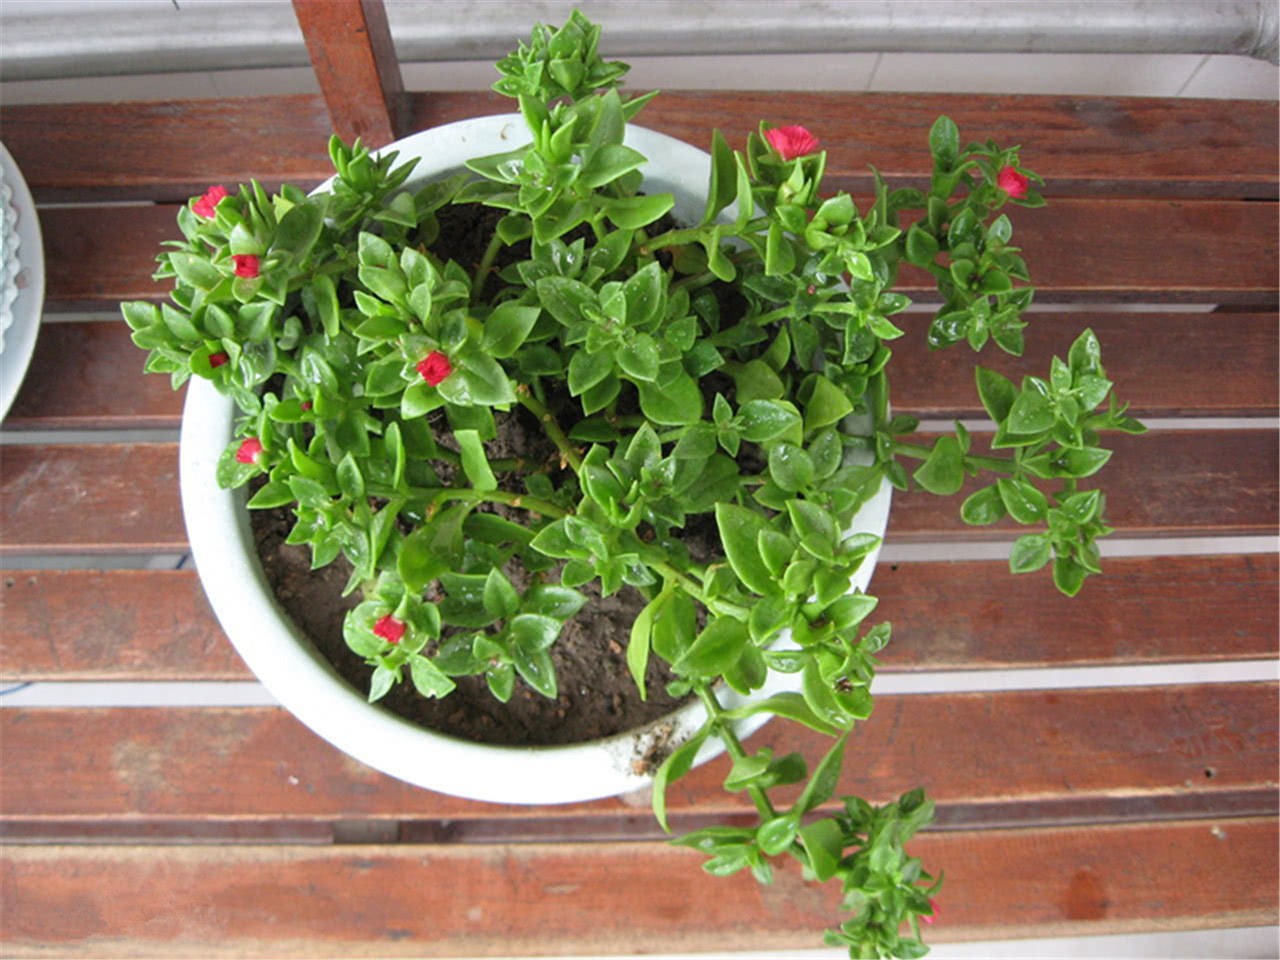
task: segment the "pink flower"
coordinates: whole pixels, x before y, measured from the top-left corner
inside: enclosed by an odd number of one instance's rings
[[[928,925],[932,925],[937,919],[940,913],[939,908],[935,900],[931,898],[929,901],[930,910],[930,914],[921,915],[921,920]]]
[[[248,254],[232,255],[235,275],[242,278],[252,279],[259,277],[259,259],[256,255]]]
[[[263,445],[257,438],[249,437],[242,442],[235,455],[236,461],[242,464],[257,464],[263,451]]]
[[[399,643],[406,631],[406,624],[387,613],[374,624],[373,633],[393,645]]]
[[[229,359],[228,355],[224,352],[215,352],[217,353],[210,354],[208,359],[211,367],[215,369],[227,363]]]
[[[1014,199],[1022,199],[1027,195],[1029,187],[1029,179],[1011,166],[1006,166],[999,171],[997,178],[997,186]]]
[[[448,358],[442,352],[434,351],[416,365],[416,369],[427,383],[432,386],[437,386],[453,372],[453,368]]]
[[[808,155],[818,150],[820,141],[804,127],[796,125],[768,129],[765,133],[765,138],[773,149],[777,151],[783,160],[790,160]]]
[[[192,209],[198,215],[207,219],[212,219],[215,215],[217,204],[223,199],[229,196],[229,192],[221,185],[215,185],[209,187],[206,191],[193,205]]]

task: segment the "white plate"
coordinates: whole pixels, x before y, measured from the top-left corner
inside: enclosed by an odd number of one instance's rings
[[[34,201],[21,172],[4,145],[0,142],[0,173],[12,191],[11,206],[17,214],[16,233],[19,239],[17,254],[20,266],[17,279],[18,294],[12,306],[13,322],[3,334],[3,349],[0,353],[0,421],[7,414],[19,390],[33,354],[43,308],[45,279],[42,237]]]

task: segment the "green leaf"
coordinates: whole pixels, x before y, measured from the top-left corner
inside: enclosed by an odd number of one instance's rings
[[[1010,515],[1020,523],[1027,524],[1037,523],[1046,517],[1048,509],[1048,501],[1044,494],[1032,484],[1024,480],[1006,477],[997,478],[996,486],[1002,502]]]
[[[490,569],[486,577],[482,601],[486,612],[496,619],[507,619],[513,616],[520,607],[520,597],[508,578],[496,567]]]
[[[649,334],[638,333],[617,353],[618,364],[624,373],[635,380],[649,382],[655,381],[659,373],[660,357],[656,341]]]
[[[834,819],[827,818],[813,822],[801,828],[799,832],[799,837],[808,857],[808,866],[818,881],[824,882],[832,878],[836,873],[843,855],[843,831]]]
[[[1101,348],[1096,334],[1090,329],[1086,329],[1079,335],[1070,348],[1068,355],[1071,372],[1078,378],[1087,375],[1102,376],[1101,355]]]
[[[977,388],[981,402],[993,421],[1000,424],[1007,418],[1018,396],[1017,387],[1004,376],[994,371],[978,366],[976,370]]]
[[[770,449],[768,459],[769,476],[785,491],[793,493],[806,489],[815,479],[815,470],[812,460],[802,448],[786,442],[779,442]]]
[[[767,855],[772,856],[782,853],[789,847],[796,837],[798,832],[798,815],[787,814],[776,817],[761,824],[758,830],[756,839],[761,851]]]
[[[547,616],[525,613],[521,613],[512,619],[508,627],[509,634],[516,646],[530,654],[541,652],[551,647],[559,637],[562,624],[558,620]],[[519,600],[512,587],[511,594],[515,601],[515,605],[506,607],[513,610],[518,608]],[[486,585],[486,610],[488,607],[488,579]],[[508,602],[504,595],[504,605]],[[496,571],[491,570],[491,576]]]
[[[703,405],[702,396],[697,384],[691,377],[681,371],[672,378],[660,380],[656,383],[637,383],[642,412],[651,420],[661,425],[678,426],[694,423],[702,419]]]
[[[608,351],[602,351],[593,354],[581,349],[574,352],[569,362],[568,375],[568,384],[571,395],[579,396],[603,381],[613,372],[615,365],[614,356]]]
[[[804,406],[804,430],[807,434],[840,421],[853,410],[853,405],[846,393],[824,376],[817,374],[814,378],[814,386],[807,402]]]
[[[549,699],[555,699],[558,694],[558,683],[552,659],[546,651],[530,651],[517,643],[512,652],[515,669],[524,680],[536,691]]]
[[[272,246],[272,251],[289,255],[296,264],[308,255],[318,238],[323,225],[324,215],[320,205],[308,202],[293,206],[280,220]]]
[[[960,150],[960,137],[957,125],[949,117],[941,116],[934,122],[929,134],[929,145],[935,163],[942,172],[952,172],[958,159]]]
[[[419,655],[414,655],[409,662],[411,679],[418,692],[425,697],[432,698],[438,698],[446,696],[455,689],[456,684],[433,663],[426,657]]]
[[[750,639],[746,624],[729,616],[719,616],[708,624],[690,647],[681,654],[672,665],[673,671],[683,676],[702,677],[714,677],[722,675],[737,662]]]
[[[691,769],[697,754],[710,732],[710,725],[704,727],[690,739],[672,752],[661,765],[654,776],[652,788],[652,804],[654,816],[664,831],[670,833],[666,812],[666,791],[668,786],[686,774]]]
[[[463,540],[462,525],[471,509],[469,504],[456,504],[445,508],[403,540],[397,564],[397,572],[408,590],[417,593],[442,574],[460,567],[463,553]]]
[[[1018,538],[1012,546],[1009,563],[1010,571],[1015,574],[1035,571],[1049,562],[1052,550],[1049,538],[1043,534],[1029,534]]]
[[[929,492],[939,495],[950,495],[959,491],[964,484],[964,453],[957,438],[953,436],[943,436],[936,441],[931,452],[922,465],[914,472],[913,477],[919,485]]]
[[[489,491],[497,489],[497,481],[488,462],[478,431],[465,429],[454,430],[454,435],[457,441],[463,470],[474,488],[479,491]]]
[[[1044,384],[1036,378],[1029,377],[1024,379],[1022,388],[1010,411],[1005,425],[1011,433],[1022,435],[1034,435],[1051,429],[1055,421],[1055,415]]]
[[[1087,570],[1072,558],[1068,556],[1059,556],[1054,560],[1053,575],[1055,585],[1065,596],[1072,597],[1079,592],[1087,575]]]
[[[629,230],[639,229],[649,225],[669,212],[674,205],[674,195],[667,193],[619,198],[598,197],[597,201],[608,219],[617,227]]]
[[[837,539],[837,531],[834,519],[828,512],[816,504],[795,499],[787,501],[786,507],[801,546],[820,560],[830,561],[834,559],[834,550]]]
[[[733,504],[717,503],[715,507],[716,522],[728,561],[740,580],[754,593],[766,595],[776,592],[778,588],[777,581],[762,558],[758,546],[759,537],[770,528],[764,517],[756,512]]]
[[[833,735],[840,727],[819,716],[800,693],[792,692],[784,692],[730,711],[726,711],[726,716],[732,719],[741,719],[761,713],[767,713],[796,722],[825,735]]]
[[[482,349],[493,357],[501,359],[512,356],[522,345],[535,324],[541,312],[540,308],[533,306],[523,306],[511,300],[501,304],[485,319],[481,344]]]
[[[642,700],[647,700],[646,679],[654,621],[662,612],[669,602],[670,594],[662,593],[643,608],[634,621],[630,633],[626,656],[628,668],[640,694]]]
[[[816,767],[807,785],[792,810],[802,814],[815,809],[832,796],[838,783],[847,739],[847,733],[841,735]]]
[[[997,486],[991,485],[978,490],[967,498],[962,505],[960,513],[963,521],[971,525],[987,525],[997,522],[1006,515],[1006,509]]]

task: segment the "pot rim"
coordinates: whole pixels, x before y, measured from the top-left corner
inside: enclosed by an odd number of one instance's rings
[[[249,522],[245,490],[225,491],[216,484],[217,459],[233,438],[236,407],[208,381],[192,377],[185,402],[180,438],[180,484],[183,511],[196,568],[220,624],[247,665],[274,697],[307,727],[343,752],[380,771],[420,787],[468,799],[511,804],[543,804],[579,802],[643,790],[652,784],[652,772],[638,773],[634,763],[652,749],[673,749],[690,738],[707,718],[703,705],[696,701],[639,728],[589,742],[562,746],[505,746],[474,743],[420,727],[378,704],[370,704],[337,673],[279,606],[261,568]],[[398,151],[402,160],[421,157],[407,186],[460,170],[465,159],[516,149],[530,139],[519,113],[467,119],[416,133],[377,152]],[[646,182],[677,195],[676,217],[696,221],[701,215],[711,159],[705,152],[654,130],[628,125],[625,142],[647,156]],[[855,518],[851,530],[885,535],[892,488],[886,481]],[[798,686],[798,676],[772,673],[765,687],[746,698],[726,689],[721,699],[728,710]],[[880,550],[878,546],[856,572],[853,587],[863,591],[869,582]],[[734,723],[737,736],[746,738],[770,718],[764,713]],[[724,751],[719,738],[707,738],[694,763],[701,764]]]

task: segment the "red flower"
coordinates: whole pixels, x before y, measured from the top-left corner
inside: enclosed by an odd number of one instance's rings
[[[203,195],[193,205],[192,209],[197,215],[209,219],[214,217],[217,204],[223,199],[229,196],[229,192],[221,185],[215,185],[209,187]]]
[[[773,149],[777,151],[783,160],[790,160],[811,154],[819,149],[819,141],[803,126],[793,125],[765,130],[765,138]]]
[[[232,255],[235,276],[250,279],[257,278],[259,274],[259,259],[256,255],[248,254]]]
[[[215,369],[227,363],[229,359],[228,355],[224,352],[215,352],[217,353],[210,354],[208,359],[211,367]]]
[[[263,444],[256,438],[251,437],[246,439],[242,442],[235,455],[236,461],[243,464],[257,464],[263,451]]]
[[[930,910],[930,914],[921,915],[921,920],[928,925],[932,925],[937,919],[940,913],[939,908],[935,900],[931,898],[929,901]]]
[[[386,614],[374,624],[373,633],[391,644],[398,644],[406,631],[406,625],[390,614]]]
[[[437,386],[453,372],[453,368],[448,358],[442,352],[434,351],[416,365],[416,369],[427,383],[432,386]]]
[[[1011,166],[1006,166],[999,171],[997,178],[997,186],[1015,200],[1026,197],[1029,187],[1029,179]]]

